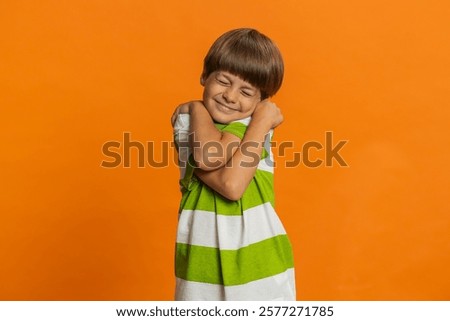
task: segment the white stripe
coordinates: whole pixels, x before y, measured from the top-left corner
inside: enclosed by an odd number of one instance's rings
[[[187,132],[189,131],[190,121],[190,114],[178,114],[177,118],[174,125],[174,133],[175,133],[181,130],[181,131],[185,131]]]
[[[249,125],[251,120],[251,116],[246,118],[245,118],[230,122],[233,123],[237,123],[237,122],[242,124],[246,126],[248,126]]]
[[[218,301],[222,300],[233,301],[268,301],[277,300],[296,301],[295,280],[294,269],[292,268],[277,275],[258,280],[241,285],[231,286],[224,286],[220,285],[188,281],[178,278],[176,280],[176,289],[175,300],[209,300]]]
[[[261,159],[258,165],[257,169],[259,170],[268,171],[266,172],[274,173],[274,169],[273,165],[274,163],[272,155],[270,154],[269,156],[263,159]]]
[[[268,152],[268,156],[265,158],[260,160],[260,161],[257,168],[259,170],[268,171],[266,172],[274,173],[274,160],[272,151],[271,146],[271,141],[273,134],[273,130],[271,130],[265,135],[264,149]]]
[[[178,229],[177,242],[187,244],[219,248],[224,250],[227,249],[235,250],[272,237],[286,234],[285,230],[279,218],[275,212],[270,202],[254,207],[244,211],[243,215],[217,215],[213,212],[194,210],[182,210],[179,218]]]

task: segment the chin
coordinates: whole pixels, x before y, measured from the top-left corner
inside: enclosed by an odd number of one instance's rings
[[[213,117],[213,120],[218,123],[227,124],[233,121],[235,119],[230,119],[229,117],[223,116],[219,116],[217,117]]]
[[[224,115],[223,113],[217,112],[218,111],[212,112],[210,110],[210,115],[214,122],[226,124],[232,121],[233,121],[232,117],[227,116],[229,115]]]

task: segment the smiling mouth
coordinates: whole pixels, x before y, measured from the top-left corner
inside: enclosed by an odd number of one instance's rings
[[[232,113],[232,112],[236,112],[237,110],[226,105],[218,101],[216,101],[219,107],[219,109],[225,112]]]

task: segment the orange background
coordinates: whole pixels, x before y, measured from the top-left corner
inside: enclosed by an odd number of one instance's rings
[[[155,160],[162,160],[162,142],[172,141],[169,118],[178,103],[201,97],[200,76],[203,58],[214,39],[229,29],[245,26],[255,27],[277,41],[285,59],[286,71],[284,85],[274,100],[283,110],[286,120],[276,132],[276,142],[293,141],[295,145],[284,157],[277,156],[276,181],[277,209],[294,245],[298,300],[450,300],[449,156],[450,58],[450,6],[442,1],[213,1],[18,1],[8,0],[0,2],[0,127],[2,144],[0,163],[0,300],[172,300],[174,287],[173,258],[179,193],[177,183],[178,171],[172,160],[166,168],[138,168],[136,150],[133,155],[131,168],[103,169],[101,146],[111,140],[122,141],[123,132],[130,132],[132,140],[156,143]],[[326,131],[333,131],[334,145],[340,140],[349,140],[340,153],[349,166],[308,168],[303,165],[288,169],[285,164],[308,140],[324,143]],[[324,156],[323,150],[312,153],[313,159]]]

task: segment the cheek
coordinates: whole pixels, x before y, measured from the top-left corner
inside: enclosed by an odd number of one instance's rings
[[[211,88],[205,88],[203,92],[203,99],[206,103],[207,100],[211,100],[212,99],[214,95],[214,91],[211,90]]]
[[[218,86],[215,85],[208,82],[204,87],[204,95],[211,96],[215,95],[218,91],[219,92]]]
[[[246,105],[243,111],[246,113],[248,113],[252,114],[254,111],[259,101],[257,102],[253,101],[253,102],[246,104]]]

